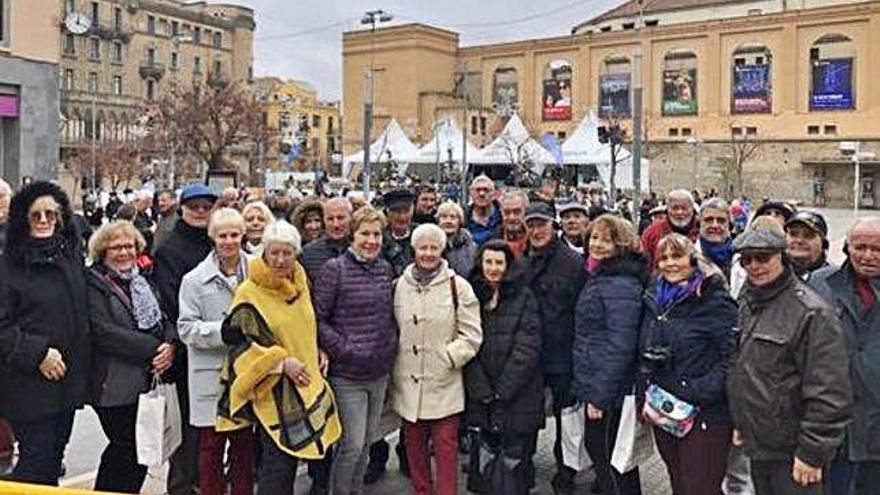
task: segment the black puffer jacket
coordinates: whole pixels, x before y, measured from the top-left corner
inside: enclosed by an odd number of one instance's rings
[[[148,332],[138,330],[133,316],[130,292],[125,282],[113,277],[98,265],[89,270],[88,283],[88,295],[92,342],[92,373],[90,379],[90,403],[97,407],[111,407],[135,404],[140,394],[149,388],[151,377],[151,361],[160,345],[172,332],[170,327],[163,322]]]
[[[845,429],[851,418],[853,400],[845,338],[831,307],[789,270],[767,286],[755,288],[747,284],[740,298],[739,321],[741,332],[739,344],[727,383],[728,396],[735,427],[742,431],[746,454],[753,460],[789,460],[794,456],[813,466],[825,465],[834,458],[844,438]]]
[[[406,237],[401,239],[395,238],[390,229],[386,229],[383,234],[382,258],[390,263],[394,271],[394,277],[396,278],[401,276],[408,265],[414,261],[414,250],[411,244],[411,231]]]
[[[0,370],[0,413],[7,419],[14,421],[39,421],[83,405],[86,398],[90,358],[89,325],[87,312],[85,270],[79,249],[80,242],[72,220],[73,215],[67,197],[59,187],[44,181],[28,185],[11,199],[7,249],[0,261]],[[47,195],[54,197],[61,210],[61,228],[52,239],[39,240],[30,238],[27,218],[30,205],[38,198]],[[49,348],[58,348],[68,369],[63,379],[56,381],[47,380],[38,369]]]
[[[316,278],[324,264],[329,260],[337,257],[345,253],[349,244],[347,238],[340,242],[334,241],[324,236],[305,245],[299,257],[299,261],[305,270],[310,282],[314,283]]]
[[[498,306],[492,310],[486,309],[492,297],[492,290],[480,275],[472,283],[476,294],[481,304],[481,318],[483,330],[483,343],[477,355],[465,368],[466,402],[466,419],[468,423],[488,431],[497,430],[512,434],[532,434],[544,426],[543,399],[543,384],[539,366],[541,344],[539,316],[536,299],[525,283],[522,276],[509,271],[501,285]]]

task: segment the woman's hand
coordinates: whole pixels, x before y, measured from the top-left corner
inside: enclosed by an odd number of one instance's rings
[[[152,360],[153,372],[155,374],[161,374],[168,370],[173,363],[175,352],[174,345],[170,343],[163,343],[158,347],[155,355]]]
[[[286,357],[282,363],[282,369],[284,374],[298,386],[301,387],[308,386],[311,382],[310,377],[305,368],[305,365],[295,358],[293,357]]]
[[[67,368],[60,351],[55,348],[49,348],[47,351],[45,356],[39,366],[39,370],[46,379],[53,381],[59,381],[65,376]]]
[[[586,416],[588,420],[593,421],[601,420],[604,416],[604,412],[591,404],[592,403],[588,403],[586,409]]]
[[[326,377],[328,373],[330,362],[329,356],[326,352],[319,348],[319,354],[318,359],[319,369],[322,376]]]

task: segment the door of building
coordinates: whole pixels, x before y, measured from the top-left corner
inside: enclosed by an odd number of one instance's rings
[[[875,198],[875,177],[874,173],[863,173],[861,179],[860,207],[865,208],[874,208],[876,203]]]

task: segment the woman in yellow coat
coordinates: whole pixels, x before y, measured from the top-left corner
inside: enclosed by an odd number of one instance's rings
[[[292,494],[298,460],[323,459],[329,446],[338,441],[341,430],[333,393],[324,377],[329,363],[324,353],[318,349],[316,321],[304,269],[296,260],[300,247],[300,236],[294,227],[285,221],[276,221],[266,228],[263,237],[263,254],[251,262],[247,280],[237,288],[230,313],[223,323],[222,335],[230,350],[221,378],[225,389],[220,401],[217,429],[222,432],[257,424],[263,449],[260,480],[256,495]]]

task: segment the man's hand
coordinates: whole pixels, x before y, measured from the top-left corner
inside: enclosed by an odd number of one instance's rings
[[[743,437],[741,431],[737,429],[734,429],[732,433],[732,439],[731,441],[733,446],[738,447],[742,446],[744,441],[743,442]]]
[[[171,367],[174,361],[175,351],[173,344],[167,343],[163,343],[158,347],[155,355],[152,360],[153,372],[155,374],[161,374]]]
[[[319,369],[322,376],[326,377],[328,373],[330,362],[329,357],[327,353],[320,349],[319,350],[319,354],[318,358]]]
[[[65,376],[67,369],[60,351],[54,348],[49,348],[44,358],[39,366],[39,370],[46,379],[53,381],[59,381]]]
[[[588,403],[586,409],[586,415],[588,420],[595,421],[600,420],[604,417],[604,412],[600,409],[597,408],[590,403]]]
[[[282,363],[282,369],[284,374],[298,386],[302,387],[310,385],[310,377],[305,368],[305,365],[295,358],[293,357],[287,357]]]
[[[806,463],[797,457],[795,457],[793,462],[792,475],[793,478],[796,483],[802,486],[807,486],[812,484],[821,483],[823,474],[821,466],[817,467],[812,466]]]

